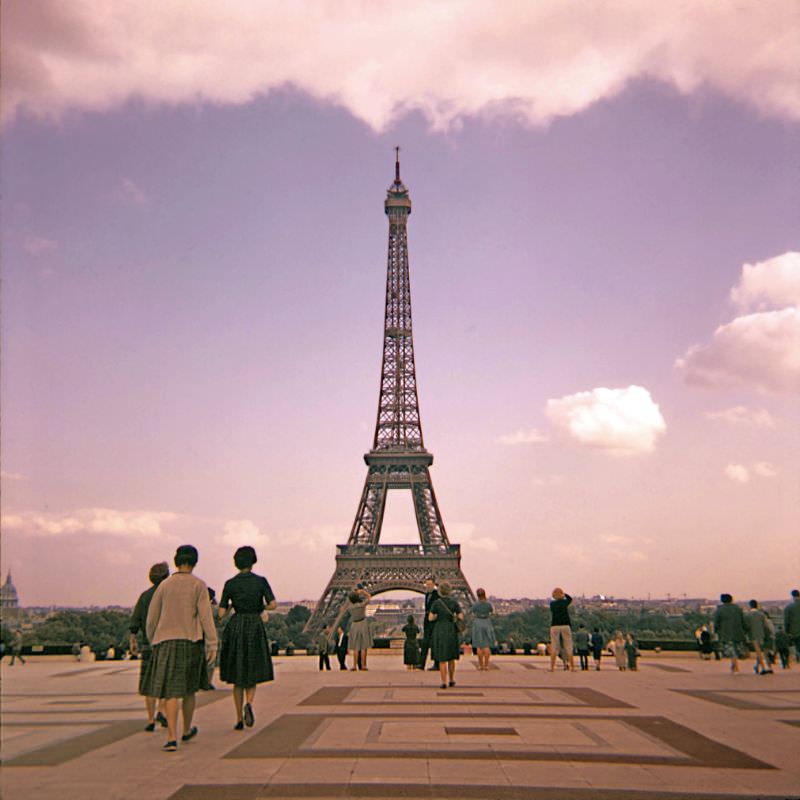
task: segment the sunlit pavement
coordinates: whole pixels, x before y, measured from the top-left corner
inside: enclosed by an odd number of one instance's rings
[[[137,693],[138,662],[82,663],[44,658],[2,668],[2,795],[5,800],[115,798],[249,800],[260,798],[387,798],[404,797],[513,799],[532,798],[655,798],[800,797],[800,667],[763,677],[752,674],[752,661],[743,662],[741,674],[729,675],[724,664],[687,655],[652,655],[642,659],[638,673],[620,673],[608,662],[600,672],[549,672],[543,657],[497,657],[490,672],[479,672],[472,657],[459,661],[455,687],[440,690],[438,672],[405,671],[398,653],[370,655],[367,672],[318,672],[316,658],[301,656],[276,659],[276,682],[258,687],[253,728],[233,731],[234,713],[230,692],[223,688],[200,695],[195,721],[200,734],[173,753],[162,752],[165,732],[145,733],[144,705]]]

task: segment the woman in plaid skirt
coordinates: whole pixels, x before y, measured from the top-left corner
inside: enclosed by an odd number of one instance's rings
[[[178,700],[182,698],[183,731],[182,741],[189,741],[197,735],[198,729],[192,725],[196,692],[207,683],[206,659],[213,661],[217,647],[217,638],[206,583],[191,574],[198,559],[197,549],[191,545],[183,545],[177,549],[174,560],[177,571],[159,584],[153,595],[147,615],[146,632],[153,649],[140,690],[146,696],[166,699],[165,710],[169,737],[163,749],[171,752],[177,749]]]
[[[234,564],[240,572],[225,583],[219,605],[219,615],[224,616],[231,604],[235,612],[225,628],[222,637],[219,668],[220,680],[234,685],[233,696],[237,721],[234,728],[239,731],[246,725],[250,728],[254,723],[254,715],[252,707],[258,683],[271,681],[274,677],[269,645],[263,623],[262,612],[276,608],[275,599],[268,580],[252,572],[252,567],[257,561],[255,549],[249,546],[238,548],[234,555]]]

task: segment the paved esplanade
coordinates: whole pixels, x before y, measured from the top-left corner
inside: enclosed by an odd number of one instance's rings
[[[475,658],[461,658],[455,689],[440,690],[438,673],[406,672],[399,653],[371,654],[369,672],[317,672],[315,657],[277,658],[275,683],[258,688],[255,726],[242,732],[232,730],[233,709],[227,689],[201,694],[196,719],[200,734],[173,754],[161,752],[164,734],[144,732],[143,703],[136,693],[138,662],[88,664],[32,658],[26,666],[2,666],[3,754],[2,793],[4,800],[51,798],[91,800],[97,798],[254,800],[258,798],[397,797],[515,799],[702,797],[800,798],[800,668],[761,677],[746,672],[728,675],[723,664],[686,656],[653,655],[641,659],[639,673],[619,673],[610,663],[600,672],[548,673],[544,657],[497,657],[490,672],[478,672]]]

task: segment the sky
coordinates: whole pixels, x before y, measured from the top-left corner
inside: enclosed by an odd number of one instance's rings
[[[793,2],[506,2],[306,3],[30,1],[3,3],[2,14],[2,533],[1,569],[11,571],[23,605],[131,605],[147,586],[147,569],[190,541],[201,551],[196,573],[218,590],[233,573],[232,552],[252,543],[279,600],[318,599],[334,570],[335,545],[346,543],[362,489],[377,410],[388,226],[382,209],[397,146],[413,206],[408,228],[417,375],[424,442],[436,459],[430,471],[449,539],[461,545],[463,570],[471,585],[501,597],[544,597],[558,584],[574,595],[783,598],[800,583],[800,269],[798,152],[800,147],[800,6]],[[381,542],[418,542],[409,492],[390,492]]]

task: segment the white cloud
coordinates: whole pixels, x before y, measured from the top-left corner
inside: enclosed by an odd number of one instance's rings
[[[61,513],[49,513],[26,512],[3,517],[2,524],[6,530],[18,531],[27,536],[53,536],[73,534],[93,534],[135,538],[166,538],[162,525],[175,520],[178,515],[168,512],[138,511],[120,511],[103,508],[90,508]]]
[[[265,534],[261,534],[258,527],[249,519],[244,519],[240,520],[230,520],[223,523],[223,534],[217,537],[217,543],[223,545],[235,548],[242,546],[249,545],[255,548],[267,546],[269,543],[269,537]]]
[[[275,538],[288,548],[296,548],[311,553],[323,552],[333,555],[336,544],[346,544],[350,531],[350,526],[325,524],[304,528],[283,531]]]
[[[25,251],[34,256],[40,256],[49,254],[56,251],[58,247],[58,242],[44,237],[32,235],[27,235],[23,242],[23,247]]]
[[[778,471],[770,462],[758,462],[753,465],[753,472],[762,477],[770,478],[778,476]]]
[[[790,307],[779,311],[766,311],[739,317],[715,330],[709,343],[690,347],[684,357],[677,359],[675,365],[688,384],[704,387],[725,387],[739,385],[748,385],[763,391],[800,393],[800,308]]]
[[[629,562],[640,562],[648,560],[648,555],[638,550],[625,550],[617,548],[608,551],[609,557],[616,561]]]
[[[776,309],[800,305],[800,252],[789,252],[755,264],[744,263],[739,283],[730,292],[731,301],[744,310],[759,310]]]
[[[495,440],[500,444],[511,445],[535,443],[540,443],[548,441],[548,437],[536,429],[531,429],[527,431],[519,430],[512,434],[502,435]]]
[[[709,419],[724,421],[734,425],[743,425],[766,429],[775,429],[775,423],[770,413],[765,409],[753,410],[741,405],[738,405],[733,407],[713,412],[707,412],[705,416]]]
[[[122,3],[99,0],[43,0],[4,5],[3,84],[5,118],[12,118],[21,111],[54,118],[71,109],[101,111],[120,106],[134,97],[151,104],[244,104],[279,87],[290,86],[344,107],[375,129],[384,128],[406,110],[420,109],[437,129],[447,128],[465,115],[504,112],[535,125],[578,112],[621,91],[632,79],[660,79],[685,94],[709,87],[771,114],[794,119],[800,118],[800,92],[796,72],[798,17],[794,0],[763,0],[757,3],[644,3],[634,0],[590,4],[545,0],[508,0],[501,4],[415,0],[398,5],[383,3],[220,3],[215,0]]]
[[[475,550],[481,550],[489,552],[496,552],[499,548],[495,539],[487,536],[481,537],[475,535],[475,525],[472,523],[463,523],[455,522],[448,526],[448,538],[451,543],[458,544],[463,548]]]
[[[123,202],[132,205],[143,205],[147,203],[148,198],[144,191],[130,178],[125,177],[121,179],[118,190],[118,196]]]
[[[750,480],[750,475],[748,470],[743,464],[728,464],[724,470],[727,477],[736,482],[745,483]]]
[[[582,445],[604,449],[612,453],[624,455],[649,452],[653,450],[658,437],[666,431],[666,425],[658,406],[652,399],[648,389],[633,385],[626,388],[615,389],[599,388],[547,401],[546,412],[553,425]]]
[[[628,544],[634,541],[632,537],[615,534],[609,534],[601,536],[602,541],[606,543],[613,544]]]

